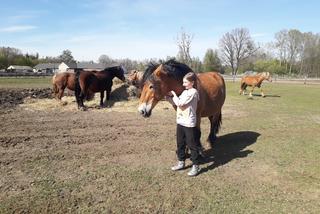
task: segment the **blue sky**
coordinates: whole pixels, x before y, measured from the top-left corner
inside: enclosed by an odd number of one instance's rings
[[[320,1],[274,0],[231,0],[227,1],[217,0],[160,0],[156,1],[136,0],[9,0],[1,2],[0,15],[0,46],[8,46],[20,49],[25,53],[38,53],[42,56],[56,56],[66,49],[70,49],[76,60],[97,60],[100,55],[105,54],[113,58],[128,58],[140,60],[154,58],[163,58],[176,55],[178,51],[175,40],[182,28],[189,34],[193,35],[191,50],[191,56],[202,58],[208,48],[217,48],[219,41],[223,34],[235,28],[243,27],[248,28],[254,40],[262,44],[272,41],[275,33],[283,29],[297,29],[303,32],[310,31],[314,33],[319,33],[320,10]]]

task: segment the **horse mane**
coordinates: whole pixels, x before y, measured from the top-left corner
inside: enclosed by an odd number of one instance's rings
[[[163,63],[164,69],[167,73],[169,77],[171,77],[179,81],[182,81],[183,77],[188,73],[190,72],[194,72],[190,67],[185,64],[179,62],[174,59],[171,59]],[[142,84],[147,80],[153,79],[154,78],[152,74],[157,68],[161,64],[157,63],[150,62],[147,67],[147,68],[144,73],[142,80]]]
[[[110,66],[112,67],[108,67],[103,70],[104,71],[108,71],[116,69],[122,66]]]

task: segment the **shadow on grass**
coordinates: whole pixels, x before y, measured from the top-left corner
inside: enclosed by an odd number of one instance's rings
[[[274,97],[278,98],[282,96],[279,95],[265,95],[265,98],[270,97]],[[252,94],[253,96],[262,97],[261,94]]]
[[[202,168],[201,173],[203,173],[213,169],[219,166],[226,164],[236,158],[243,158],[254,152],[251,150],[243,150],[248,146],[256,143],[257,139],[260,135],[259,133],[250,131],[242,131],[228,134],[218,137],[217,141],[214,145],[212,149],[204,151],[206,158],[202,159],[202,163],[209,163],[206,168]]]

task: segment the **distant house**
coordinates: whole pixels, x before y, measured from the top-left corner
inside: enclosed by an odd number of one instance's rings
[[[58,72],[74,72],[74,69],[79,68],[77,69],[90,70],[104,70],[107,66],[103,64],[99,63],[89,63],[85,62],[73,63],[68,63],[62,62],[58,67]]]
[[[66,72],[70,71],[68,72],[73,72],[72,68],[73,69],[76,69],[77,68],[77,64],[75,63],[67,63],[63,62],[59,64],[58,68],[58,72]]]
[[[60,64],[61,63],[41,63],[37,65],[33,68],[34,72],[36,72],[50,74],[58,72],[58,68]]]
[[[12,65],[10,65],[7,69],[8,72],[24,73],[27,72],[33,72],[33,71],[32,67],[28,66]]]

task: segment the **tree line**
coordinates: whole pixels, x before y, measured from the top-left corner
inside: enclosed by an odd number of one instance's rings
[[[141,61],[126,59],[114,59],[109,56],[104,54],[99,57],[98,62],[108,65],[116,64],[122,64],[129,70],[135,69],[138,70],[144,70],[146,65],[152,61],[160,62],[171,58],[175,58],[179,61],[188,64],[195,72],[217,71],[224,73],[229,73],[235,76],[246,71],[267,72],[280,75],[295,75],[313,77],[320,77],[320,35],[309,32],[301,32],[295,29],[286,30],[282,30],[276,33],[273,40],[262,47],[257,44],[252,38],[247,28],[236,28],[224,34],[219,41],[219,45],[217,49],[208,48],[203,59],[191,56],[192,42],[194,35],[188,33],[181,29],[177,36],[176,41],[178,52],[176,56],[169,56],[165,59],[148,59]],[[63,50],[59,56],[53,57],[45,57],[39,58],[39,54],[24,54],[18,49],[10,47],[0,47],[0,69],[5,69],[11,65],[23,65],[34,66],[39,63],[47,63],[76,62],[70,50]]]

